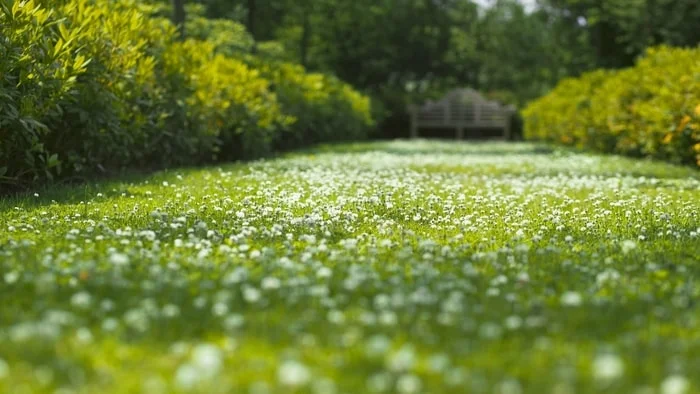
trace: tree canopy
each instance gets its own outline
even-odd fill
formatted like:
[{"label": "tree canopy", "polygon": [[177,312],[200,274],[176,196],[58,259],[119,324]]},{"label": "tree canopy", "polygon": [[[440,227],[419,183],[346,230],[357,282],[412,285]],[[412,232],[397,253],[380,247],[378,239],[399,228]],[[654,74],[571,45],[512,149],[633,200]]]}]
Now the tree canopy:
[{"label": "tree canopy", "polygon": [[475,87],[492,97],[520,106],[552,89],[560,79],[601,67],[616,68],[630,66],[647,47],[664,43],[679,46],[697,45],[700,41],[700,33],[694,21],[700,20],[700,4],[695,0],[538,0],[535,7],[528,7],[517,0],[494,0],[488,7],[474,0],[224,0],[187,0],[188,4],[199,3],[205,7],[205,15],[211,18],[226,18],[243,24],[259,45],[277,44],[279,57],[304,65],[309,70],[330,73],[379,98],[389,116],[400,113],[407,102],[438,94],[448,88],[458,86]]}]

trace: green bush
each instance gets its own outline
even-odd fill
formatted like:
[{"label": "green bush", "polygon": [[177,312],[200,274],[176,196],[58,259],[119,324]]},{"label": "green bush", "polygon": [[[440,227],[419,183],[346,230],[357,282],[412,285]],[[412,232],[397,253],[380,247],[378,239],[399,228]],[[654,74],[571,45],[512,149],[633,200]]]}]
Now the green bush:
[{"label": "green bush", "polygon": [[61,170],[61,164],[57,154],[45,146],[47,135],[52,131],[47,127],[47,122],[57,121],[63,116],[64,108],[77,100],[78,77],[86,72],[88,59],[79,55],[77,42],[83,35],[78,31],[66,29],[54,12],[43,8],[33,1],[9,3],[3,0],[0,4],[0,180],[7,182],[25,178],[50,177]]},{"label": "green bush", "polygon": [[[280,124],[284,126],[281,133],[273,133],[274,148],[287,149],[320,142],[344,141],[366,138],[369,130],[373,124],[370,99],[353,90],[350,86],[334,77],[318,73],[309,73],[300,65],[284,61],[284,51],[279,45],[273,42],[260,43],[257,47],[257,51],[253,52],[252,38],[246,33],[242,25],[232,21],[212,19],[194,16],[187,26],[189,34],[195,38],[212,44],[214,51],[221,55],[240,59],[254,69],[259,71],[262,78],[267,79],[279,102],[280,110],[289,117]],[[196,13],[197,7],[189,8]]]},{"label": "green bush", "polygon": [[222,159],[231,160],[254,157],[270,152],[273,136],[292,120],[280,111],[275,94],[269,90],[269,82],[260,77],[260,73],[238,60],[214,53],[214,44],[196,39],[172,45],[164,55],[164,71],[171,91],[178,93],[174,97],[181,97],[178,109],[184,118],[178,119],[178,123],[182,124],[182,133],[185,138],[194,136],[195,152],[190,153],[202,152],[209,157],[201,157],[202,161]]},{"label": "green bush", "polygon": [[346,141],[366,138],[372,122],[370,103],[369,99],[353,90],[346,84],[333,77],[316,73],[306,73],[302,66],[289,63],[269,63],[257,62],[262,74],[272,82],[283,111],[292,116],[293,120],[275,140],[275,144],[278,149],[287,149],[322,142]]},{"label": "green bush", "polygon": [[86,169],[115,167],[140,161],[145,151],[144,147],[160,114],[153,99],[160,93],[154,78],[157,59],[153,49],[164,48],[173,32],[170,26],[145,17],[137,6],[129,2],[91,2],[83,0],[69,1],[47,7],[34,0],[12,2],[1,0],[0,26],[1,32],[0,81],[2,145],[0,155],[5,182],[16,183],[79,173]]},{"label": "green bush", "polygon": [[363,138],[372,124],[368,99],[334,77],[306,73],[302,67],[273,60],[274,44],[268,44],[262,56],[252,55],[254,43],[242,26],[230,21],[210,20],[194,14],[187,26],[191,39],[180,42],[169,20],[158,16],[163,7],[132,0],[60,0],[0,0],[0,185],[29,186],[33,183],[56,177],[70,177],[130,167],[159,167],[258,157],[277,149],[317,142]]},{"label": "green bush", "polygon": [[526,137],[601,151],[656,158],[676,163],[693,164],[700,166],[700,48],[692,49],[660,47],[648,50],[633,68],[616,71],[598,71],[586,74],[579,78],[564,80],[549,94],[530,104],[524,111]]},{"label": "green bush", "polygon": [[134,164],[145,165],[162,144],[158,140],[159,126],[169,111],[163,104],[163,96],[169,94],[156,83],[160,55],[173,41],[175,31],[171,25],[162,20],[151,19],[144,15],[144,10],[132,1],[116,1],[112,2],[76,0],[67,2],[61,11],[68,23],[67,29],[84,34],[76,44],[89,61],[84,74],[78,78],[74,103],[66,107],[63,117],[59,123],[47,123],[52,130],[51,146],[67,164],[69,169],[78,173],[92,171],[95,167],[116,168]]},{"label": "green bush", "polygon": [[226,19],[209,19],[204,16],[205,10],[201,4],[192,4],[187,6],[187,14],[186,31],[187,37],[208,42],[212,44],[217,52],[231,56],[239,56],[251,53],[256,44],[252,36],[242,24]]}]

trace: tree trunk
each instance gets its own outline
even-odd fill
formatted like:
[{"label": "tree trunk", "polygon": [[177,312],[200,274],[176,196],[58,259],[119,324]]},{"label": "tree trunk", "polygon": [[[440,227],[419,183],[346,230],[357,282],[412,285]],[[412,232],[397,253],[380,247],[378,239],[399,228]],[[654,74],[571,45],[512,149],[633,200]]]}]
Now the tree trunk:
[{"label": "tree trunk", "polygon": [[253,48],[252,49],[254,54],[256,52],[257,48],[256,25],[255,26],[257,8],[256,7],[256,0],[248,0],[247,2],[248,6],[247,25],[248,30],[254,40]]},{"label": "tree trunk", "polygon": [[301,42],[300,43],[300,61],[302,66],[308,67],[308,50],[310,38],[311,31],[309,16],[307,10],[308,9],[304,9],[302,17],[303,18]]},{"label": "tree trunk", "polygon": [[184,4],[186,0],[172,0],[173,10],[173,22],[176,26],[178,30],[181,39],[185,39],[185,26],[186,14]]}]

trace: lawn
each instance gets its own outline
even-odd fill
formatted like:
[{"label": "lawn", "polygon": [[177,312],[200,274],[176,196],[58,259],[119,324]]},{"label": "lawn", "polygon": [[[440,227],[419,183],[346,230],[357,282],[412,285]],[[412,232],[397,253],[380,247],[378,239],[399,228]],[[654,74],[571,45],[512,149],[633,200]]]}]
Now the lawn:
[{"label": "lawn", "polygon": [[172,170],[151,175],[47,190],[0,200],[0,393],[316,393],[482,393],[486,394],[579,393],[688,394],[700,391],[700,171],[648,161],[576,153],[528,144],[399,141],[322,147],[273,159],[208,168]]}]

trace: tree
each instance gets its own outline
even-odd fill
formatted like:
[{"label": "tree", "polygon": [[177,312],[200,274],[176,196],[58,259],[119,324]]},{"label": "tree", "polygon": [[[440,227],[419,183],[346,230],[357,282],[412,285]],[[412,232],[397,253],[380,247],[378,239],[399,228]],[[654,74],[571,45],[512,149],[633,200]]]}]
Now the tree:
[{"label": "tree", "polygon": [[700,34],[696,21],[700,19],[700,2],[696,0],[538,0],[539,7],[528,11],[518,0],[497,0],[489,7],[481,7],[473,0],[217,0],[195,0],[206,6],[208,17],[232,19],[246,26],[256,42],[275,41],[282,55],[276,58],[296,61],[311,70],[333,74],[379,99],[386,112],[401,118],[408,102],[421,100],[458,86],[474,87],[495,98],[520,105],[547,92],[561,79],[599,67],[626,67],[650,45],[665,43],[676,45],[698,45]]},{"label": "tree", "polygon": [[[248,0],[247,3],[248,7],[247,8],[247,21],[246,25],[251,35],[256,39],[256,17],[257,5],[256,0]],[[253,47],[253,52],[257,51],[256,50],[256,43]]]},{"label": "tree", "polygon": [[700,3],[696,0],[540,0],[547,13],[571,30],[585,31],[595,59],[595,67],[626,67],[632,65],[634,61],[647,47],[662,44],[668,44],[676,46],[694,46],[700,43],[700,31],[697,27],[697,22],[700,18]]},{"label": "tree", "polygon": [[173,23],[177,26],[179,33],[181,39],[184,39],[186,33],[185,30],[186,15],[185,6],[185,0],[172,0],[173,14]]},{"label": "tree", "polygon": [[547,92],[562,78],[591,68],[588,62],[580,62],[586,57],[571,54],[572,47],[585,53],[585,45],[581,49],[578,42],[572,42],[551,19],[544,11],[528,12],[522,4],[515,0],[499,0],[490,8],[484,11],[472,33],[476,39],[475,53],[478,72],[473,85],[487,92],[492,91],[503,95],[507,93],[509,100],[520,105]]}]

